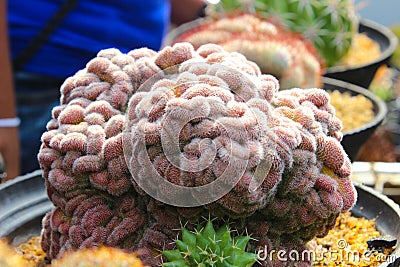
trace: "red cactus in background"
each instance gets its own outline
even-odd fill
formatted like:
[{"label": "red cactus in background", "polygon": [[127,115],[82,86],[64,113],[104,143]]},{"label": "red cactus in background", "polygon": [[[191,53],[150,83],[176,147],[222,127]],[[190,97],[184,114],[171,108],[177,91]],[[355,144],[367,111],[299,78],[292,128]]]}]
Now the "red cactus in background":
[{"label": "red cactus in background", "polygon": [[287,89],[296,87],[303,88],[307,88],[318,87],[322,85],[322,68],[324,67],[323,60],[319,58],[313,45],[298,33],[297,34],[284,29],[269,21],[259,18],[253,14],[244,14],[227,17],[220,17],[204,20],[190,28],[186,26],[179,27],[167,37],[167,43],[172,44],[182,42],[189,42],[196,48],[209,43],[214,43],[220,45],[227,51],[231,52],[236,51],[246,56],[248,60],[256,62],[264,74],[271,74],[278,78],[282,89]]},{"label": "red cactus in background", "polygon": [[67,251],[93,246],[106,245],[136,251],[145,263],[155,266],[161,261],[153,255],[159,250],[170,249],[181,223],[194,223],[202,216],[216,217],[216,225],[230,219],[239,231],[247,230],[257,241],[252,241],[251,248],[263,247],[305,250],[305,242],[316,236],[324,236],[333,225],[340,212],[350,209],[355,202],[356,192],[350,180],[350,162],[341,145],[341,123],[335,116],[327,93],[319,89],[296,89],[280,91],[278,81],[271,75],[262,74],[258,66],[237,52],[229,53],[217,45],[203,45],[196,50],[188,43],[179,43],[157,52],[141,48],[124,55],[116,49],[103,50],[81,70],[64,82],[61,89],[61,104],[53,110],[53,117],[42,137],[42,146],[38,156],[46,183],[48,195],[56,207],[43,219],[42,247],[52,260]]}]

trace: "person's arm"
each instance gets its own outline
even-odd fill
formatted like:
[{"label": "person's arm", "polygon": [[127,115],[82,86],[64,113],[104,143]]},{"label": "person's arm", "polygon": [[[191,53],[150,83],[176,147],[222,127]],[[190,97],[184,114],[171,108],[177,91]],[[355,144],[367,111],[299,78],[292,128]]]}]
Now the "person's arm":
[{"label": "person's arm", "polygon": [[205,0],[170,0],[171,8],[171,22],[177,25],[196,19],[199,15],[204,7],[205,3],[206,3]]},{"label": "person's arm", "polygon": [[17,117],[13,84],[12,74],[7,23],[7,9],[6,5],[7,1],[1,1],[0,8],[0,74],[1,72],[0,81],[0,152],[2,153],[6,166],[7,176],[5,180],[13,178],[19,175],[20,155],[18,128],[15,118]]}]

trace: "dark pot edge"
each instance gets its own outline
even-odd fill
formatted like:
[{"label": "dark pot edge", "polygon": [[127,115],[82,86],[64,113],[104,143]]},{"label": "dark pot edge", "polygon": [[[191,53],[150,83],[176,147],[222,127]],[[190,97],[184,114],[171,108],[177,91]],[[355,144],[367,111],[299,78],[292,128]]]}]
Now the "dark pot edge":
[{"label": "dark pot edge", "polygon": [[389,46],[384,50],[382,52],[379,58],[371,62],[355,66],[347,67],[349,66],[335,66],[329,67],[323,70],[323,74],[325,75],[333,73],[340,73],[345,72],[351,70],[361,69],[371,65],[377,64],[386,60],[392,55],[396,48],[399,42],[396,36],[389,28],[385,26],[368,19],[360,18],[360,24],[367,28],[373,31],[378,32],[385,36],[389,42]]},{"label": "dark pot edge", "polygon": [[19,183],[37,176],[42,176],[42,171],[43,170],[39,169],[32,172],[16,177],[5,182],[0,184],[0,191],[15,184]]},{"label": "dark pot edge", "polygon": [[173,41],[185,32],[199,26],[203,25],[205,23],[213,21],[209,18],[197,18],[197,19],[187,22],[176,27],[170,30],[164,37],[162,41],[162,44],[161,49],[166,47],[167,46],[172,46]]},{"label": "dark pot edge", "polygon": [[382,200],[386,204],[398,215],[398,216],[400,220],[400,206],[386,195],[378,191],[371,187],[355,181],[353,181],[353,183],[357,190],[357,188],[359,188],[367,192],[372,195],[373,195]]},{"label": "dark pot edge", "polygon": [[[380,192],[370,187],[357,182],[353,181],[353,183],[356,187],[357,191],[359,189],[363,190],[372,195],[383,201],[386,205],[388,205],[390,209],[394,211],[398,218],[400,218],[400,206],[387,196]],[[397,243],[394,250],[390,255],[390,256],[395,258],[396,260],[400,258],[400,240],[397,240]],[[381,267],[392,266],[390,262],[384,262],[379,265],[376,267]]]},{"label": "dark pot edge", "polygon": [[378,113],[372,121],[362,126],[343,133],[345,135],[352,135],[361,132],[378,124],[383,121],[388,111],[387,107],[384,101],[372,92],[360,86],[340,80],[326,77],[321,77],[324,84],[336,85],[340,87],[349,89],[349,90],[363,95],[367,97],[375,103],[378,107]]},{"label": "dark pot edge", "polygon": [[[358,24],[370,29],[371,31],[378,32],[386,37],[390,45],[383,51],[379,58],[371,62],[366,63],[361,65],[348,67],[349,66],[334,66],[323,69],[323,75],[328,74],[345,72],[351,70],[361,69],[367,66],[377,64],[389,58],[393,53],[398,45],[399,41],[396,35],[387,27],[383,25],[368,19],[361,18]],[[208,22],[213,20],[209,18],[199,18],[194,20],[187,22],[169,31],[164,38],[162,42],[162,47],[164,47],[172,44],[173,41],[185,32],[189,30],[202,25]]]},{"label": "dark pot edge", "polygon": [[[7,233],[15,231],[16,229],[29,222],[34,218],[39,217],[43,217],[45,213],[51,209],[53,205],[49,200],[45,190],[44,181],[42,186],[31,188],[30,189],[31,194],[24,194],[18,197],[19,200],[17,205],[10,210],[4,211],[6,212],[0,215],[0,238],[7,235]],[[1,184],[0,185],[0,192],[15,192],[11,189],[14,187],[19,188],[23,188],[26,181],[35,183],[42,179],[42,170],[39,169],[34,171],[17,177]],[[27,212],[27,208],[33,208],[28,214]],[[38,191],[38,189],[43,187],[43,190]],[[15,222],[19,222],[16,225]]]}]

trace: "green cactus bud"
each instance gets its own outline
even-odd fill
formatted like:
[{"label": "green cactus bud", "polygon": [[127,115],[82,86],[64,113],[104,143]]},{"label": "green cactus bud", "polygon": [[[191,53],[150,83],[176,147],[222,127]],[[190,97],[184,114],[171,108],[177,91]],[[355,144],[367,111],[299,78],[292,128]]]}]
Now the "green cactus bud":
[{"label": "green cactus bud", "polygon": [[238,267],[243,267],[252,266],[255,262],[257,258],[257,254],[246,252],[245,249],[250,237],[248,236],[237,236],[233,237],[230,229],[227,224],[216,230],[215,229],[210,219],[204,227],[199,226],[193,233],[184,227],[181,230],[181,240],[176,240],[176,245],[177,249],[163,251],[163,255],[168,261],[163,263],[163,267],[181,267],[208,266],[223,267],[227,266]]}]

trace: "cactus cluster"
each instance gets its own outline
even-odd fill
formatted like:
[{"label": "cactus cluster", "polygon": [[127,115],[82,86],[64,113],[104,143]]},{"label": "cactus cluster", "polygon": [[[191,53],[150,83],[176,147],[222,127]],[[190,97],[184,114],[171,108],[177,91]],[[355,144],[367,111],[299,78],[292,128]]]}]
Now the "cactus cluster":
[{"label": "cactus cluster", "polygon": [[323,66],[318,57],[314,47],[300,35],[283,29],[269,22],[250,14],[244,14],[236,16],[221,18],[214,20],[204,20],[201,25],[192,28],[187,31],[183,32],[172,41],[172,43],[181,42],[190,42],[197,48],[204,44],[213,43],[221,45],[227,51],[236,51],[246,56],[247,59],[255,62],[260,68],[262,73],[274,75],[279,80],[281,89],[296,88],[312,88],[322,86],[321,75],[321,70]]},{"label": "cactus cluster", "polygon": [[[103,245],[136,251],[146,265],[159,266],[161,258],[154,257],[158,251],[175,249],[176,229],[180,229],[183,222],[192,222],[203,216],[211,216],[219,226],[227,218],[234,223],[239,232],[247,232],[256,240],[250,240],[248,250],[254,252],[258,247],[304,250],[306,242],[316,236],[323,236],[332,228],[338,215],[352,207],[357,196],[350,178],[350,162],[341,145],[341,122],[336,118],[334,109],[329,103],[329,94],[320,89],[295,89],[279,91],[279,81],[271,75],[263,74],[258,66],[239,53],[226,51],[220,46],[213,44],[200,46],[196,51],[190,43],[177,43],[158,52],[143,48],[124,54],[115,49],[103,50],[82,69],[65,81],[61,88],[60,105],[54,109],[46,131],[42,136],[42,144],[38,157],[43,173],[49,198],[55,206],[43,219],[42,246],[50,259],[54,259],[69,251]],[[214,183],[206,197],[218,194],[220,185],[231,183],[235,179],[229,192],[202,205],[180,206],[169,204],[180,197],[182,188],[193,188],[193,195],[204,186]],[[275,263],[282,267],[292,263],[269,259],[261,265]],[[189,223],[187,230],[193,231],[197,228]],[[311,262],[301,262],[305,267]]]},{"label": "cactus cluster", "polygon": [[311,40],[328,67],[336,64],[349,50],[351,45],[352,39],[358,30],[358,18],[354,6],[354,0],[290,0],[286,1],[276,0],[221,0],[218,5],[210,9],[209,13],[213,14],[215,11],[220,14],[226,14],[230,12],[236,12],[240,10],[247,12],[255,12],[287,28],[296,33],[300,33],[308,39]]},{"label": "cactus cluster", "polygon": [[227,224],[216,230],[214,228],[212,221],[209,219],[204,227],[198,226],[195,231],[192,232],[182,226],[182,240],[176,240],[177,249],[163,251],[163,255],[167,258],[167,262],[163,263],[163,267],[200,267],[213,266],[217,267],[228,266],[238,266],[242,267],[253,266],[257,259],[257,255],[253,253],[245,252],[246,246],[250,239],[248,235],[243,236],[239,235],[233,237],[230,229]]}]

